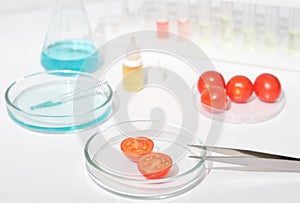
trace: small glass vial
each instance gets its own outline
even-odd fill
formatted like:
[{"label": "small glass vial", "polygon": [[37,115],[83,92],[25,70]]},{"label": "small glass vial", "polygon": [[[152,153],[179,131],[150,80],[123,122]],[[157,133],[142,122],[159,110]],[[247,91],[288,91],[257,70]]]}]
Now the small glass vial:
[{"label": "small glass vial", "polygon": [[289,54],[294,57],[299,57],[300,55],[300,8],[290,8],[289,11],[289,18],[288,37],[288,46]]},{"label": "small glass vial", "polygon": [[272,53],[277,51],[278,49],[279,42],[278,37],[278,28],[279,10],[277,6],[266,6],[265,11],[265,24],[264,28],[265,32],[265,47],[267,51]]},{"label": "small glass vial", "polygon": [[243,17],[243,26],[242,30],[243,36],[243,47],[247,50],[252,51],[255,49],[256,43],[256,26],[255,28],[256,22],[256,6],[253,4],[244,4]]},{"label": "small glass vial", "polygon": [[199,31],[200,43],[204,44],[208,42],[210,40],[212,32],[211,19],[211,0],[200,0],[199,3]]},{"label": "small glass vial", "polygon": [[156,0],[156,15],[157,17],[156,21],[157,37],[160,38],[168,38],[169,34],[168,35],[169,30],[169,26],[168,9],[168,0]]},{"label": "small glass vial", "polygon": [[[96,71],[100,63],[100,57],[93,42],[92,43],[91,29],[84,7],[82,0],[57,0],[53,13],[52,19],[48,28],[41,56],[41,63],[44,68],[49,71],[52,70],[64,70],[81,71],[92,72]],[[88,61],[88,65],[84,63]]]},{"label": "small glass vial", "polygon": [[127,91],[132,92],[140,91],[144,87],[144,83],[143,64],[142,59],[139,53],[139,49],[136,45],[135,38],[132,38],[128,48],[126,52],[130,54],[126,56],[123,62],[123,89]]},{"label": "small glass vial", "polygon": [[178,34],[179,34],[187,38],[190,38],[191,36],[191,24],[189,12],[189,0],[177,0],[177,30]]},{"label": "small glass vial", "polygon": [[223,1],[221,3],[221,42],[222,46],[228,48],[232,48],[233,44],[234,31],[233,14],[233,2],[229,2]]}]

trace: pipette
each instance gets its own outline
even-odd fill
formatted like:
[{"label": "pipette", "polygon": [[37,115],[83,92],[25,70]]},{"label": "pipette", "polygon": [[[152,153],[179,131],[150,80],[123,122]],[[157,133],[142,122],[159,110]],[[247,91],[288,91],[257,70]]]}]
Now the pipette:
[{"label": "pipette", "polygon": [[166,38],[168,37],[169,27],[168,10],[168,1],[166,0],[156,0],[156,14],[157,18],[156,23],[156,27],[158,32],[157,33],[158,38]]},{"label": "pipette", "polygon": [[[31,106],[30,109],[33,110],[44,108],[52,107],[60,105],[70,101],[74,101],[88,96],[94,95],[96,89],[104,85],[108,84],[108,82],[106,80],[105,82],[97,83],[90,85],[86,87],[79,88],[54,98],[38,104]],[[94,91],[90,91],[93,90],[94,90]]]}]

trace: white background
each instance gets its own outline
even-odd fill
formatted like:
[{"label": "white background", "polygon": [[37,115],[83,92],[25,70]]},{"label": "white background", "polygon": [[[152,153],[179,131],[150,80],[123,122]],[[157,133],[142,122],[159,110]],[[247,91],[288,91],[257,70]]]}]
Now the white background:
[{"label": "white background", "polygon": [[[0,202],[22,202],[26,203],[55,202],[92,202],[132,202],[129,200],[120,198],[97,187],[90,181],[86,171],[82,145],[76,135],[48,135],[31,132],[18,126],[8,117],[5,107],[4,93],[7,87],[15,80],[26,75],[43,70],[39,62],[40,53],[51,13],[49,8],[38,10],[30,9],[45,7],[38,1],[0,1],[0,12],[6,13],[0,17],[0,64],[1,70],[0,91],[1,95],[0,108]],[[300,84],[300,72],[266,69],[218,63],[214,64],[227,78],[236,73],[241,73],[253,77],[263,72],[271,72],[279,77],[286,94],[287,102],[285,109],[277,117],[265,122],[247,125],[226,124],[224,128],[222,138],[219,143],[220,146],[238,147],[300,157],[300,150],[299,146],[300,140],[299,132],[300,96],[299,90]],[[260,173],[225,171],[214,171],[197,187],[184,195],[174,198],[170,202],[210,202],[214,203],[225,202],[266,202],[281,203],[285,202],[294,203],[300,202],[299,192],[300,184],[300,174],[278,173]],[[31,12],[15,13],[17,4],[19,8],[23,7]],[[49,1],[44,5],[50,5]],[[5,11],[15,11],[10,13]]]}]

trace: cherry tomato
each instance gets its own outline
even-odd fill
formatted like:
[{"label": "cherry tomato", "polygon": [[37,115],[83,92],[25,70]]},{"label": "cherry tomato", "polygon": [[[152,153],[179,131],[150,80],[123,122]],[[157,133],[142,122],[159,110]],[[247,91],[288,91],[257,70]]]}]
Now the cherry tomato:
[{"label": "cherry tomato", "polygon": [[141,157],[138,162],[138,168],[145,178],[150,179],[157,179],[162,178],[166,176],[170,170],[172,166],[172,159],[168,155],[161,153],[151,153]]},{"label": "cherry tomato", "polygon": [[154,145],[153,141],[151,139],[144,137],[138,137],[134,138],[128,138],[124,139],[121,143],[121,149],[125,156],[129,159],[134,162],[136,162],[144,155],[151,153],[153,149]]},{"label": "cherry tomato", "polygon": [[232,77],[228,82],[226,88],[227,93],[230,99],[235,102],[240,103],[242,103],[247,102],[253,93],[253,85],[251,81],[251,80],[244,76],[239,75]]},{"label": "cherry tomato", "polygon": [[271,74],[266,73],[259,75],[256,79],[254,83],[254,89],[255,93],[258,97],[260,99],[265,102],[275,102],[279,97],[281,93],[281,85],[279,79],[273,75]]},{"label": "cherry tomato", "polygon": [[213,86],[204,90],[202,94],[201,95],[201,103],[209,107],[212,107],[217,109],[226,110],[228,106],[228,100],[226,92],[224,88],[219,86]]},{"label": "cherry tomato", "polygon": [[198,82],[198,91],[201,93],[206,89],[212,86],[219,86],[225,88],[225,82],[224,78],[219,72],[215,71],[206,71],[199,77]]}]

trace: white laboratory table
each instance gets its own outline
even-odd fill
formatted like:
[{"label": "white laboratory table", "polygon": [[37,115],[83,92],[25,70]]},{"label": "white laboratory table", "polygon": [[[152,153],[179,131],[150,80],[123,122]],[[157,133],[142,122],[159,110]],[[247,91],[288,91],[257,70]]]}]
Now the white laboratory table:
[{"label": "white laboratory table", "polygon": [[[21,77],[32,73],[42,71],[39,61],[40,54],[50,16],[49,9],[24,13],[0,15],[0,62],[1,72],[0,87],[1,91],[0,114],[0,202],[6,203],[15,202],[29,203],[64,202],[81,203],[112,202],[133,202],[129,199],[124,199],[109,193],[97,187],[89,178],[86,171],[82,145],[77,135],[47,135],[26,130],[13,123],[6,113],[4,94],[6,89],[12,82]],[[299,88],[300,84],[300,72],[295,72],[279,70],[264,70],[252,67],[244,68],[217,63],[217,67],[223,72],[228,74],[240,72],[254,74],[261,72],[270,71],[280,78],[287,97],[287,102],[285,108],[277,117],[261,123],[245,125],[225,124],[219,146],[239,147],[300,157],[300,136],[299,132],[300,98]],[[213,170],[200,185],[189,192],[163,202],[197,202],[216,203],[249,202],[296,203],[300,202],[299,192],[300,184],[300,174],[292,173],[244,172]]]}]

